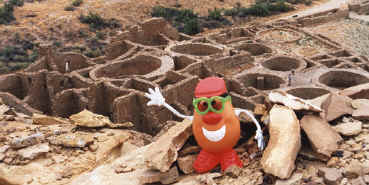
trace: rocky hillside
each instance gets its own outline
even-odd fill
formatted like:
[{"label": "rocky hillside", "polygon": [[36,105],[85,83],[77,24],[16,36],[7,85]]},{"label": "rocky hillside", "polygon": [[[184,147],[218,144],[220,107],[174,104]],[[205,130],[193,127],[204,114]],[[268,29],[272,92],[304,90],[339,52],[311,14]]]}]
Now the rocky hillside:
[{"label": "rocky hillside", "polygon": [[[0,12],[0,62],[0,73],[6,73],[22,69],[38,59],[39,55],[37,51],[38,46],[43,43],[51,43],[55,49],[61,52],[69,52],[71,51],[81,53],[90,58],[94,58],[105,54],[105,47],[115,35],[138,23],[152,16],[159,16],[178,21],[170,21],[177,29],[188,34],[195,34],[210,29],[242,24],[254,19],[253,16],[260,16],[273,15],[289,11],[303,9],[311,5],[315,5],[320,3],[320,1],[301,0],[300,1],[290,0],[281,6],[277,3],[269,8],[264,5],[255,7],[249,11],[246,7],[253,5],[255,1],[215,0],[198,1],[172,0],[167,1],[159,0],[148,0],[137,2],[132,0],[118,1],[113,0],[109,1],[95,0],[69,0],[55,1],[51,0],[37,1],[10,0],[8,1],[1,1],[3,6]],[[155,7],[159,7],[168,8],[177,11],[185,16],[181,18],[170,13],[161,11],[155,13]],[[188,11],[197,18],[190,21],[185,17],[190,15],[183,12]],[[3,5],[9,3],[14,5],[11,10]]]}]

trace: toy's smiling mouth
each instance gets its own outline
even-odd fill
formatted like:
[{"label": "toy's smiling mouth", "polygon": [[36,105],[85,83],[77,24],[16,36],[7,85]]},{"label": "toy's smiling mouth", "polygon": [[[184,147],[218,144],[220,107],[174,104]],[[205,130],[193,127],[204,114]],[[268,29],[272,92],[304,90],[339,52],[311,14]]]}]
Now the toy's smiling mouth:
[{"label": "toy's smiling mouth", "polygon": [[226,127],[224,124],[220,129],[213,131],[209,131],[203,127],[202,128],[203,133],[205,137],[209,140],[213,142],[217,142],[224,138],[226,131]]}]

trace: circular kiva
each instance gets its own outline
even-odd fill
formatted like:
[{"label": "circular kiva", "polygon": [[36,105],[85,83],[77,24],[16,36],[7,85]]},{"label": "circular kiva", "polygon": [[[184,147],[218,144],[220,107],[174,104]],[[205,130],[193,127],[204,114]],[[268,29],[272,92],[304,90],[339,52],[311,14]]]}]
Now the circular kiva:
[{"label": "circular kiva", "polygon": [[326,94],[330,93],[330,91],[323,88],[311,87],[300,87],[298,88],[294,88],[287,91],[287,93],[300,98],[305,99],[313,99],[323,95]]},{"label": "circular kiva", "polygon": [[168,71],[174,69],[174,63],[172,58],[168,56],[157,57],[149,55],[138,55],[131,58],[103,65],[96,68],[90,72],[90,77],[95,80],[102,78],[119,79],[128,77],[133,75],[140,76],[146,78],[150,78],[165,74]]},{"label": "circular kiva", "polygon": [[262,55],[266,53],[272,53],[272,49],[262,44],[252,43],[243,43],[234,47],[238,50],[248,51],[252,56],[257,56]]},{"label": "circular kiva", "polygon": [[167,50],[168,50],[175,53],[191,55],[196,56],[208,56],[223,52],[223,49],[219,47],[210,44],[202,43],[186,43],[184,44],[178,44],[170,46],[169,47]]},{"label": "circular kiva", "polygon": [[300,70],[305,68],[306,66],[306,62],[303,61],[295,58],[284,56],[277,56],[266,60],[262,63],[262,66],[271,70],[278,71],[282,71],[282,72],[294,70]]},{"label": "circular kiva", "polygon": [[320,75],[318,81],[322,84],[328,87],[338,89],[343,89],[347,88],[366,83],[368,83],[369,81],[368,75],[365,75],[359,71],[356,72],[352,70],[349,71],[345,70],[332,70]]},{"label": "circular kiva", "polygon": [[271,90],[280,88],[282,84],[285,84],[285,82],[281,77],[274,75],[269,74],[253,73],[248,73],[250,74],[246,74],[240,77],[240,81],[244,84],[245,87],[250,87],[250,86],[260,90]]},{"label": "circular kiva", "polygon": [[257,33],[257,39],[259,39],[265,42],[284,43],[290,43],[295,42],[301,39],[303,36],[302,34],[293,30],[289,29],[275,28],[276,29],[264,30]]}]

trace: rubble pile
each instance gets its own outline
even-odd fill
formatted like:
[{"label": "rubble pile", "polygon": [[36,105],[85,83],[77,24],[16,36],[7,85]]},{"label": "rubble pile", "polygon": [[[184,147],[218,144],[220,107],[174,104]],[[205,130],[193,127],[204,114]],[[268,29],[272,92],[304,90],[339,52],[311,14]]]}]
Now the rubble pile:
[{"label": "rubble pile", "polygon": [[[352,113],[359,107],[360,99],[352,100],[342,94],[344,90],[324,96],[321,105],[329,104],[335,96],[349,101],[333,101],[338,104],[335,111],[328,112],[314,104],[315,100],[304,100],[278,91],[269,93],[274,101],[267,99],[269,108],[265,108],[261,111],[259,105],[254,112],[258,114],[262,113],[267,116],[264,127],[266,133],[267,147],[263,152],[258,151],[255,141],[250,137],[237,145],[236,150],[240,155],[245,166],[239,172],[234,171],[223,173],[218,168],[213,172],[202,174],[195,174],[192,164],[200,150],[194,141],[192,134],[191,121],[187,120],[180,122],[169,121],[167,124],[171,126],[154,138],[149,135],[121,128],[108,128],[111,123],[109,118],[84,110],[72,116],[68,119],[36,114],[32,117],[16,117],[11,121],[2,122],[1,132],[0,161],[0,176],[6,184],[138,184],[152,183],[186,185],[205,184],[305,184],[309,183],[338,184],[346,183],[357,184],[363,184],[368,183],[369,166],[368,154],[369,134],[369,126],[364,119],[355,119],[345,111],[347,103],[351,103]],[[338,115],[338,119],[329,122],[330,114]],[[240,123],[246,125],[252,122],[247,120]],[[272,93],[282,93],[277,97]],[[307,104],[311,106],[301,106]]]},{"label": "rubble pile", "polygon": [[354,0],[349,3],[349,7],[350,11],[355,12],[360,15],[362,14],[367,15],[369,12],[369,1],[365,0]]},{"label": "rubble pile", "polygon": [[[69,182],[71,177],[93,169],[100,165],[116,158],[120,155],[123,143],[130,145],[137,148],[152,142],[152,136],[126,129],[117,129],[105,128],[110,125],[105,125],[107,118],[100,120],[96,120],[96,124],[100,124],[100,128],[90,126],[92,125],[83,126],[79,123],[74,122],[73,116],[69,119],[36,114],[32,117],[22,117],[13,115],[18,113],[14,111],[8,111],[1,115],[3,119],[1,123],[0,134],[1,141],[0,148],[0,174],[1,184],[65,184]],[[92,121],[90,118],[80,118],[79,121],[84,122]],[[104,117],[91,113],[89,115],[95,117]],[[11,120],[7,119],[10,115],[14,116]],[[11,110],[7,105],[3,104],[0,106],[7,107]],[[79,113],[84,115],[84,112]]]}]

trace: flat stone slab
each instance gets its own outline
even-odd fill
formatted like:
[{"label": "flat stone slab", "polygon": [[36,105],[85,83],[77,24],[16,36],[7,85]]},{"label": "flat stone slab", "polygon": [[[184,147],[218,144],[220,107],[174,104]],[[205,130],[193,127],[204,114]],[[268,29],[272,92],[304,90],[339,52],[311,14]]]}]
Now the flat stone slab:
[{"label": "flat stone slab", "polygon": [[315,152],[325,155],[326,157],[330,157],[332,153],[338,149],[338,143],[343,140],[339,134],[324,120],[317,116],[310,115],[306,115],[301,119],[300,124],[302,128],[305,132]]},{"label": "flat stone slab", "polygon": [[287,107],[278,105],[274,105],[270,112],[270,120],[269,127],[270,139],[268,144],[264,152],[261,160],[261,164],[264,171],[278,177],[282,179],[286,179],[290,177],[292,173],[295,168],[295,160],[300,149],[301,145],[301,141],[299,120],[297,119],[296,115],[292,109]]}]

